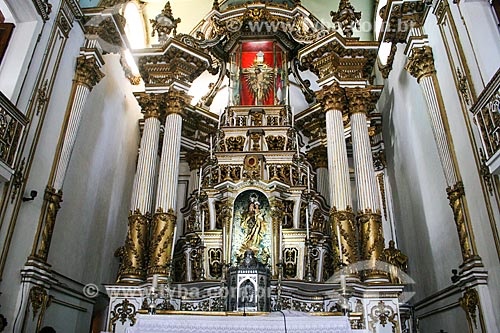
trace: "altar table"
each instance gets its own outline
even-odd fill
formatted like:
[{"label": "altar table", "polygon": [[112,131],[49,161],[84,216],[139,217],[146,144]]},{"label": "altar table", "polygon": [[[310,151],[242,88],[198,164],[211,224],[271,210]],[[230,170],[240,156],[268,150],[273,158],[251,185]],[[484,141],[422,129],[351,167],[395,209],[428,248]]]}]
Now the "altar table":
[{"label": "altar table", "polygon": [[[257,316],[253,315],[246,316],[236,315],[146,315],[144,314],[138,315],[138,319],[136,324],[125,331],[128,333],[220,333],[224,332],[245,333],[284,333],[286,324],[286,333],[352,333],[347,317],[339,316],[317,316],[299,312],[289,311],[283,311],[285,318],[282,313],[278,312]],[[353,332],[363,332],[357,330]]]}]

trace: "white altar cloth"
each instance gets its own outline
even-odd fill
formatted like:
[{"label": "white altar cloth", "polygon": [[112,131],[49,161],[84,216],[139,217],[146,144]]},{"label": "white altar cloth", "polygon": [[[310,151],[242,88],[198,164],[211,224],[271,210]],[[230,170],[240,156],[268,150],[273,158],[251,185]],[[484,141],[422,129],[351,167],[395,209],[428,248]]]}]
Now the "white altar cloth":
[{"label": "white altar cloth", "polygon": [[[221,333],[225,332],[238,333],[285,333],[285,321],[282,314],[278,312],[274,312],[267,315],[254,316],[194,315],[138,315],[138,319],[136,324],[125,331],[128,333]],[[291,333],[349,333],[353,332],[350,327],[349,322],[347,317],[332,316],[314,316],[303,313],[290,311],[284,311],[286,322],[286,332]]]}]

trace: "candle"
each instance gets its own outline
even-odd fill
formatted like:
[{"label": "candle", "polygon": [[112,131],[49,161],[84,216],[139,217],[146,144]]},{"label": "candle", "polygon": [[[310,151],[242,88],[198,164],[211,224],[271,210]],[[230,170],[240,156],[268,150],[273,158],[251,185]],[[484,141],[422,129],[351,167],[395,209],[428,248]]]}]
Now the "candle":
[{"label": "candle", "polygon": [[310,168],[308,164],[307,171],[307,188],[309,194],[310,191]]},{"label": "candle", "polygon": [[205,224],[205,213],[203,210],[202,215],[201,227],[202,239],[202,244],[204,240]]},{"label": "candle", "polygon": [[202,168],[200,165],[199,174],[199,179],[198,192],[198,196],[202,195],[201,194],[202,180]]},{"label": "candle", "polygon": [[226,254],[226,226],[224,222],[222,232],[222,237],[223,253],[223,259],[225,262]]},{"label": "candle", "polygon": [[340,277],[341,289],[344,291],[346,288],[346,277],[344,273],[342,272]]},{"label": "candle", "polygon": [[339,225],[337,223],[337,230],[338,246],[339,252],[340,262],[343,263],[343,252],[341,240],[341,237]]},{"label": "candle", "polygon": [[175,225],[174,228],[173,238],[172,241],[171,258],[171,263],[173,262],[173,258],[174,254],[175,245],[177,230],[177,225]]},{"label": "candle", "polygon": [[213,146],[212,139],[212,135],[210,135],[210,159],[212,159],[213,155]]},{"label": "candle", "polygon": [[159,276],[158,274],[154,274],[153,277],[152,287],[153,291],[158,288],[158,280]]},{"label": "candle", "polygon": [[296,145],[297,155],[298,157],[300,153],[299,144],[298,137],[298,133],[296,133],[296,138],[295,136],[296,141]]},{"label": "candle", "polygon": [[309,225],[309,207],[307,207],[306,210],[306,237],[308,240],[310,236]]},{"label": "candle", "polygon": [[[283,248],[282,249],[283,243],[283,238],[282,223],[280,223],[279,232],[279,260],[280,264],[282,262],[282,258]],[[285,217],[286,219],[286,216]]]}]

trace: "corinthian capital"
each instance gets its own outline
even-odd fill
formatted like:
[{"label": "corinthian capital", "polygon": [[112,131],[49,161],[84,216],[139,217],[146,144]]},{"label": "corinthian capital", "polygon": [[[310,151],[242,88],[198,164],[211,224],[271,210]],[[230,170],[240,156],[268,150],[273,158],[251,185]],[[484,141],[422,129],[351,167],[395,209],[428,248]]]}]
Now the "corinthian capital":
[{"label": "corinthian capital", "polygon": [[178,90],[171,90],[166,93],[166,97],[167,109],[166,111],[167,115],[172,114],[178,114],[182,115],[184,111],[185,106],[191,102],[192,97],[187,94],[186,92]]},{"label": "corinthian capital", "polygon": [[351,88],[346,90],[348,100],[349,112],[350,114],[359,113],[364,113],[369,114],[375,107],[375,103],[376,101],[372,93],[370,88]]},{"label": "corinthian capital", "polygon": [[422,46],[424,47],[413,48],[411,54],[405,67],[407,71],[419,81],[424,77],[431,75],[435,72],[434,60],[433,55],[432,48],[428,46]]},{"label": "corinthian capital", "polygon": [[75,74],[75,81],[84,85],[91,89],[105,76],[100,70],[99,66],[94,57],[90,57],[88,58],[84,56],[77,57],[77,64]]},{"label": "corinthian capital", "polygon": [[135,96],[139,104],[144,115],[144,119],[151,118],[160,118],[162,112],[165,108],[165,94],[140,93],[136,93]]},{"label": "corinthian capital", "polygon": [[336,81],[333,85],[323,87],[320,91],[317,92],[317,98],[321,103],[323,107],[325,112],[332,110],[338,110],[344,113],[347,108],[347,102],[345,89],[341,87]]}]

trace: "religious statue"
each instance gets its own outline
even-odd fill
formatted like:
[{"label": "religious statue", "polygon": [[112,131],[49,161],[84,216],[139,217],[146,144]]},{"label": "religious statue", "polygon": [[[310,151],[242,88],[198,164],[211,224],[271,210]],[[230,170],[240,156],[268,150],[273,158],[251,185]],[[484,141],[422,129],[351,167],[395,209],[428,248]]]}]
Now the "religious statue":
[{"label": "religious statue", "polygon": [[260,204],[256,195],[251,195],[249,204],[248,209],[245,215],[243,220],[242,225],[247,231],[247,232],[242,245],[242,249],[246,249],[257,250],[260,243],[262,239],[265,228],[264,212],[260,210]]},{"label": "religious statue", "polygon": [[269,67],[264,61],[264,53],[261,51],[259,51],[251,67],[243,69],[243,74],[244,74],[251,93],[254,99],[254,105],[263,105],[268,98],[273,84],[274,74],[274,69]]},{"label": "religious statue", "polygon": [[[392,239],[389,242],[389,248],[384,249],[383,254],[386,262],[396,267],[404,272],[407,272],[408,266],[408,257],[399,250],[395,248],[395,243]],[[391,278],[393,283],[398,283],[399,280],[397,272],[391,270]]]}]

